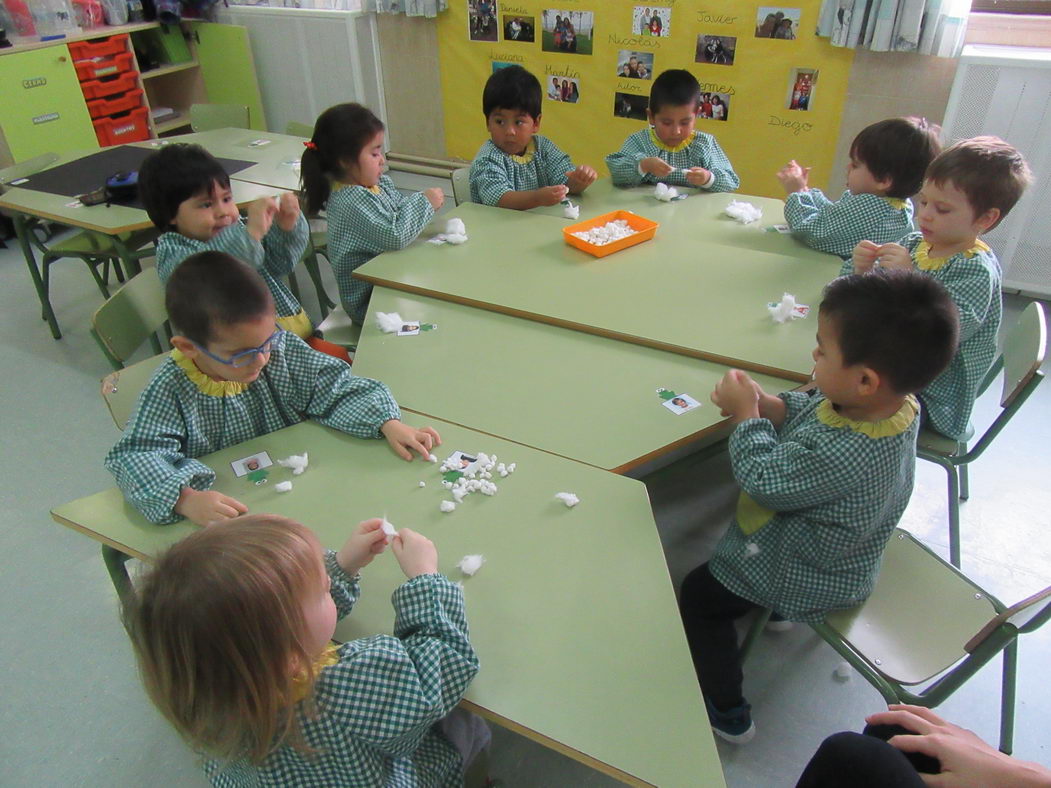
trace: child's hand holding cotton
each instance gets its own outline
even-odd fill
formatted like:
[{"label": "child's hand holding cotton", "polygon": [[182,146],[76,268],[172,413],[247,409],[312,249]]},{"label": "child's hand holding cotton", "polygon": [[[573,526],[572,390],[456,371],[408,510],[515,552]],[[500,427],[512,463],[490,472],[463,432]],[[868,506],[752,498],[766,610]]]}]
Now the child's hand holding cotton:
[{"label": "child's hand holding cotton", "polygon": [[358,524],[337,553],[337,561],[346,574],[353,577],[377,555],[383,552],[386,548],[388,538],[382,527],[385,518],[372,518]]}]

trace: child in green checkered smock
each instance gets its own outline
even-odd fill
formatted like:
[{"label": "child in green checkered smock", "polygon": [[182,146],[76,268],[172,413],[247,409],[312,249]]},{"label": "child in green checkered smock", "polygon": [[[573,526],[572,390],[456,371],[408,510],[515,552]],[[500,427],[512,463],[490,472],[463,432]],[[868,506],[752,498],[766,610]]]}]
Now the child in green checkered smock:
[{"label": "child in green checkered smock", "polygon": [[387,387],[378,381],[352,375],[348,364],[310,349],[302,340],[276,326],[272,300],[264,281],[247,265],[221,252],[204,252],[190,257],[175,270],[165,292],[168,312],[177,333],[171,341],[175,348],[144,389],[122,436],[104,460],[126,498],[153,523],[172,523],[184,517],[201,524],[245,511],[238,500],[211,489],[216,473],[196,458],[309,419],[362,438],[385,438],[404,459],[411,459],[410,449],[426,457],[438,436],[429,428],[417,430],[402,423],[398,406]]},{"label": "child in green checkered smock", "polygon": [[734,520],[709,561],[691,572],[684,581],[679,598],[683,621],[714,731],[728,740],[741,744],[755,734],[748,707],[742,695],[743,678],[734,620],[757,607],[770,608],[784,618],[806,622],[819,622],[828,611],[858,605],[872,592],[884,547],[912,494],[920,406],[912,393],[924,387],[952,358],[959,326],[949,294],[937,283],[915,272],[897,271],[878,275],[842,277],[828,285],[818,318],[814,376],[815,390],[768,395],[742,371],[730,370],[716,388],[711,400],[737,424],[729,440],[729,456],[741,492]]},{"label": "child in green checkered smock", "polygon": [[402,249],[414,241],[442,205],[445,196],[440,188],[433,188],[406,196],[399,191],[389,177],[384,175],[384,125],[369,109],[349,102],[331,107],[318,116],[311,141],[305,143],[301,171],[306,208],[312,215],[324,211],[327,219],[327,255],[335,274],[342,306],[354,324],[363,325],[373,285],[353,277],[355,270],[380,253]]},{"label": "child in green checkered smock", "polygon": [[542,88],[537,78],[521,66],[510,66],[498,70],[489,77],[483,91],[482,104],[490,139],[483,144],[472,162],[469,174],[471,201],[482,204],[520,210],[558,204],[570,194],[581,194],[597,177],[595,170],[585,164],[575,168],[570,158],[549,139],[536,133],[540,127]]},{"label": "child in green checkered smock", "polygon": [[931,162],[918,198],[919,208],[916,219],[920,232],[908,235],[898,243],[877,244],[868,239],[857,244],[852,261],[845,262],[843,272],[867,272],[877,264],[884,268],[914,268],[938,280],[950,293],[958,310],[961,329],[959,348],[950,366],[919,394],[927,424],[937,432],[957,440],[965,440],[970,433],[969,420],[980,385],[996,357],[997,336],[1002,317],[1001,271],[997,257],[978,236],[995,227],[1016,203],[1032,177],[1021,153],[996,137],[981,137],[956,143]]},{"label": "child in green checkered smock", "polygon": [[831,200],[819,189],[808,187],[809,168],[804,169],[793,160],[776,175],[787,193],[784,211],[786,221],[794,236],[813,248],[848,259],[859,240],[867,239],[880,243],[894,241],[913,230],[913,207],[909,198],[919,190],[926,168],[939,151],[938,128],[919,118],[893,118],[870,125],[856,136],[851,145],[847,174],[847,189],[838,201]]},{"label": "child in green checkered smock", "polygon": [[144,159],[139,178],[140,195],[153,223],[163,231],[156,244],[156,268],[162,283],[166,283],[174,269],[190,255],[208,250],[225,252],[253,266],[265,280],[273,297],[279,325],[307,341],[314,335],[314,327],[301,305],[282,280],[293,272],[309,241],[309,228],[294,194],[285,193],[281,197],[256,200],[249,206],[247,222],[241,218],[231,192],[229,177],[215,158],[198,145],[172,144]]},{"label": "child in green checkered smock", "polygon": [[652,84],[647,114],[650,126],[629,136],[619,151],[608,155],[605,160],[616,186],[636,186],[642,184],[666,183],[678,186],[692,186],[713,192],[731,192],[739,187],[740,181],[730,162],[713,135],[694,129],[700,107],[700,85],[690,72],[680,69],[663,71]]},{"label": "child in green checkered smock", "polygon": [[[462,787],[465,769],[488,747],[490,732],[481,719],[456,707],[480,666],[470,642],[462,589],[438,572],[438,554],[430,540],[406,528],[387,538],[379,518],[344,527],[339,551],[323,550],[314,534],[296,521],[270,514],[245,515],[196,532],[162,554],[125,605],[124,617],[150,699],[202,757],[202,766],[212,785],[230,788],[265,786],[393,788],[404,786]],[[398,562],[408,580],[393,592],[393,634],[375,634],[337,645],[330,644],[338,620],[350,615],[361,593],[360,574],[373,560]]]}]

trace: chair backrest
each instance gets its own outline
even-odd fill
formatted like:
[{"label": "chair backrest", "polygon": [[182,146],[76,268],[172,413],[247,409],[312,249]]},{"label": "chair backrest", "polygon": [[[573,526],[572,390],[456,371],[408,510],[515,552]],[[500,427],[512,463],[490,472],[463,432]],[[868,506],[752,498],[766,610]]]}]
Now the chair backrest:
[{"label": "chair backrest", "polygon": [[453,171],[451,175],[454,199],[456,205],[471,201],[470,192],[469,175],[470,167],[462,167]]},{"label": "chair backrest", "polygon": [[1003,356],[1004,381],[1001,402],[1002,407],[1009,407],[1038,373],[1047,351],[1047,332],[1046,317],[1040,302],[1033,301],[1024,310],[1016,323],[1005,338]]},{"label": "chair backrest", "polygon": [[250,122],[249,108],[245,105],[229,104],[195,104],[190,107],[190,115],[191,127],[194,132],[206,131],[214,129],[230,127],[237,128],[250,128]]},{"label": "chair backrest", "polygon": [[145,269],[129,281],[96,310],[91,322],[93,333],[111,363],[116,362],[121,366],[148,338],[162,327],[167,320],[164,298],[164,291],[155,268]]},{"label": "chair backrest", "polygon": [[1020,631],[1029,631],[1041,625],[1051,616],[1051,585],[1016,604],[1011,606],[987,623],[985,627],[965,645],[965,651],[973,652],[996,628],[1007,622]]},{"label": "chair backrest", "polygon": [[306,138],[308,139],[312,137],[314,128],[313,124],[307,124],[296,121],[289,121],[284,132],[288,135]]}]

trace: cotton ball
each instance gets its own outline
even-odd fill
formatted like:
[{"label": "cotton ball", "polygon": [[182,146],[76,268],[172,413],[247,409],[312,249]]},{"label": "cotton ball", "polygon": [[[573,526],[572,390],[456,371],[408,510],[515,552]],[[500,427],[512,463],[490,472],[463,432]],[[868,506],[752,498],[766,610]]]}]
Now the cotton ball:
[{"label": "cotton ball", "polygon": [[489,480],[493,477],[492,476],[491,472],[487,471],[484,471],[482,475],[483,480],[484,479]]},{"label": "cotton ball", "polygon": [[580,209],[580,205],[575,205],[571,202],[567,200],[564,206],[563,214],[565,219],[575,220],[579,218]]},{"label": "cotton ball", "polygon": [[458,487],[452,489],[451,493],[456,504],[462,503],[464,497],[470,493],[463,488]]},{"label": "cotton ball", "polygon": [[454,501],[444,500],[440,502],[439,508],[442,512],[447,513],[451,512],[455,510],[457,505]]},{"label": "cotton ball", "polygon": [[426,486],[426,482],[421,480],[421,481],[418,482],[418,486],[421,488],[427,487]]},{"label": "cotton ball", "polygon": [[429,462],[433,463],[437,463],[438,459],[436,455],[432,453],[430,453],[427,458]]},{"label": "cotton ball", "polygon": [[482,564],[486,562],[486,556],[464,556],[456,566],[459,567],[459,571],[470,577],[480,569]]},{"label": "cotton ball", "polygon": [[759,554],[760,550],[759,546],[755,542],[750,542],[745,545],[745,552],[747,557],[753,557]]},{"label": "cotton ball", "polygon": [[485,453],[479,452],[477,455],[476,459],[479,464],[483,466],[487,466],[491,462],[491,458]]},{"label": "cotton ball", "polygon": [[845,661],[841,661],[834,670],[834,677],[839,681],[844,682],[849,681],[853,674],[853,669],[849,662]]},{"label": "cotton ball", "polygon": [[466,231],[464,222],[459,218],[449,218],[446,224],[445,232],[448,236],[453,234],[466,236]]},{"label": "cotton ball", "polygon": [[467,235],[459,234],[449,234],[445,236],[445,242],[451,244],[455,245],[459,245],[465,243],[468,239]]},{"label": "cotton ball", "polygon": [[376,319],[377,325],[382,332],[387,333],[397,333],[401,328],[404,322],[399,313],[390,313],[376,312]]},{"label": "cotton ball", "polygon": [[506,472],[506,465],[503,463],[499,463],[496,467],[497,472],[502,474]]},{"label": "cotton ball", "polygon": [[448,489],[453,487],[453,483],[447,480],[443,480],[442,482],[442,486]]},{"label": "cotton ball", "polygon": [[491,454],[490,461],[495,464],[498,460],[498,459],[497,455],[493,454],[492,456]]},{"label": "cotton ball", "polygon": [[384,517],[381,522],[381,528],[384,534],[388,537],[392,538],[396,536],[397,532],[393,525]]},{"label": "cotton ball", "polygon": [[508,471],[506,469],[504,470],[499,471],[499,475],[501,478],[505,478],[509,475]]},{"label": "cotton ball", "polygon": [[290,492],[294,484],[290,481],[282,481],[275,484],[274,489],[280,493]]},{"label": "cotton ball", "polygon": [[480,481],[475,479],[470,479],[467,483],[467,489],[471,491],[477,491],[480,487]]},{"label": "cotton ball", "polygon": [[780,302],[772,305],[768,304],[767,308],[773,320],[778,323],[783,323],[787,321],[791,315],[796,305],[795,297],[789,293],[784,293]]},{"label": "cotton ball", "polygon": [[513,462],[507,465],[507,470],[509,473],[513,473],[515,471],[516,467],[516,463]]},{"label": "cotton ball", "polygon": [[762,209],[748,202],[733,200],[726,206],[725,213],[743,224],[746,224],[758,221],[762,216]]},{"label": "cotton ball", "polygon": [[305,451],[302,455],[291,455],[288,457],[277,461],[280,466],[291,469],[294,475],[299,475],[303,473],[308,466],[308,455]]},{"label": "cotton ball", "polygon": [[677,189],[666,184],[662,183],[657,183],[654,194],[655,198],[661,201],[669,202],[677,198],[679,194]]},{"label": "cotton ball", "polygon": [[580,501],[579,497],[573,493],[565,492],[560,492],[555,494],[555,498],[563,502],[567,507],[571,508],[577,505]]}]

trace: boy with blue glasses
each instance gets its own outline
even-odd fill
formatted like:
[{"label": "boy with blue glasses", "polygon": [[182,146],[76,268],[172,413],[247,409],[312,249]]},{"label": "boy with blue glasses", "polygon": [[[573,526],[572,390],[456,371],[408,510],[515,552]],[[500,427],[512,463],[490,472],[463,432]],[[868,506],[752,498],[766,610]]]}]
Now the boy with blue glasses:
[{"label": "boy with blue glasses", "polygon": [[385,437],[402,459],[411,460],[413,450],[426,459],[441,439],[432,427],[417,429],[400,422],[400,410],[384,383],[351,374],[348,364],[315,351],[294,334],[276,327],[274,301],[264,280],[250,266],[225,253],[210,251],[192,255],[173,271],[166,288],[166,308],[178,334],[171,339],[174,349],[146,386],[123,435],[104,461],[127,499],[151,521],[162,525],[186,518],[201,525],[242,514],[248,509],[237,500],[211,488],[216,474],[196,458],[310,418],[363,439]]}]

